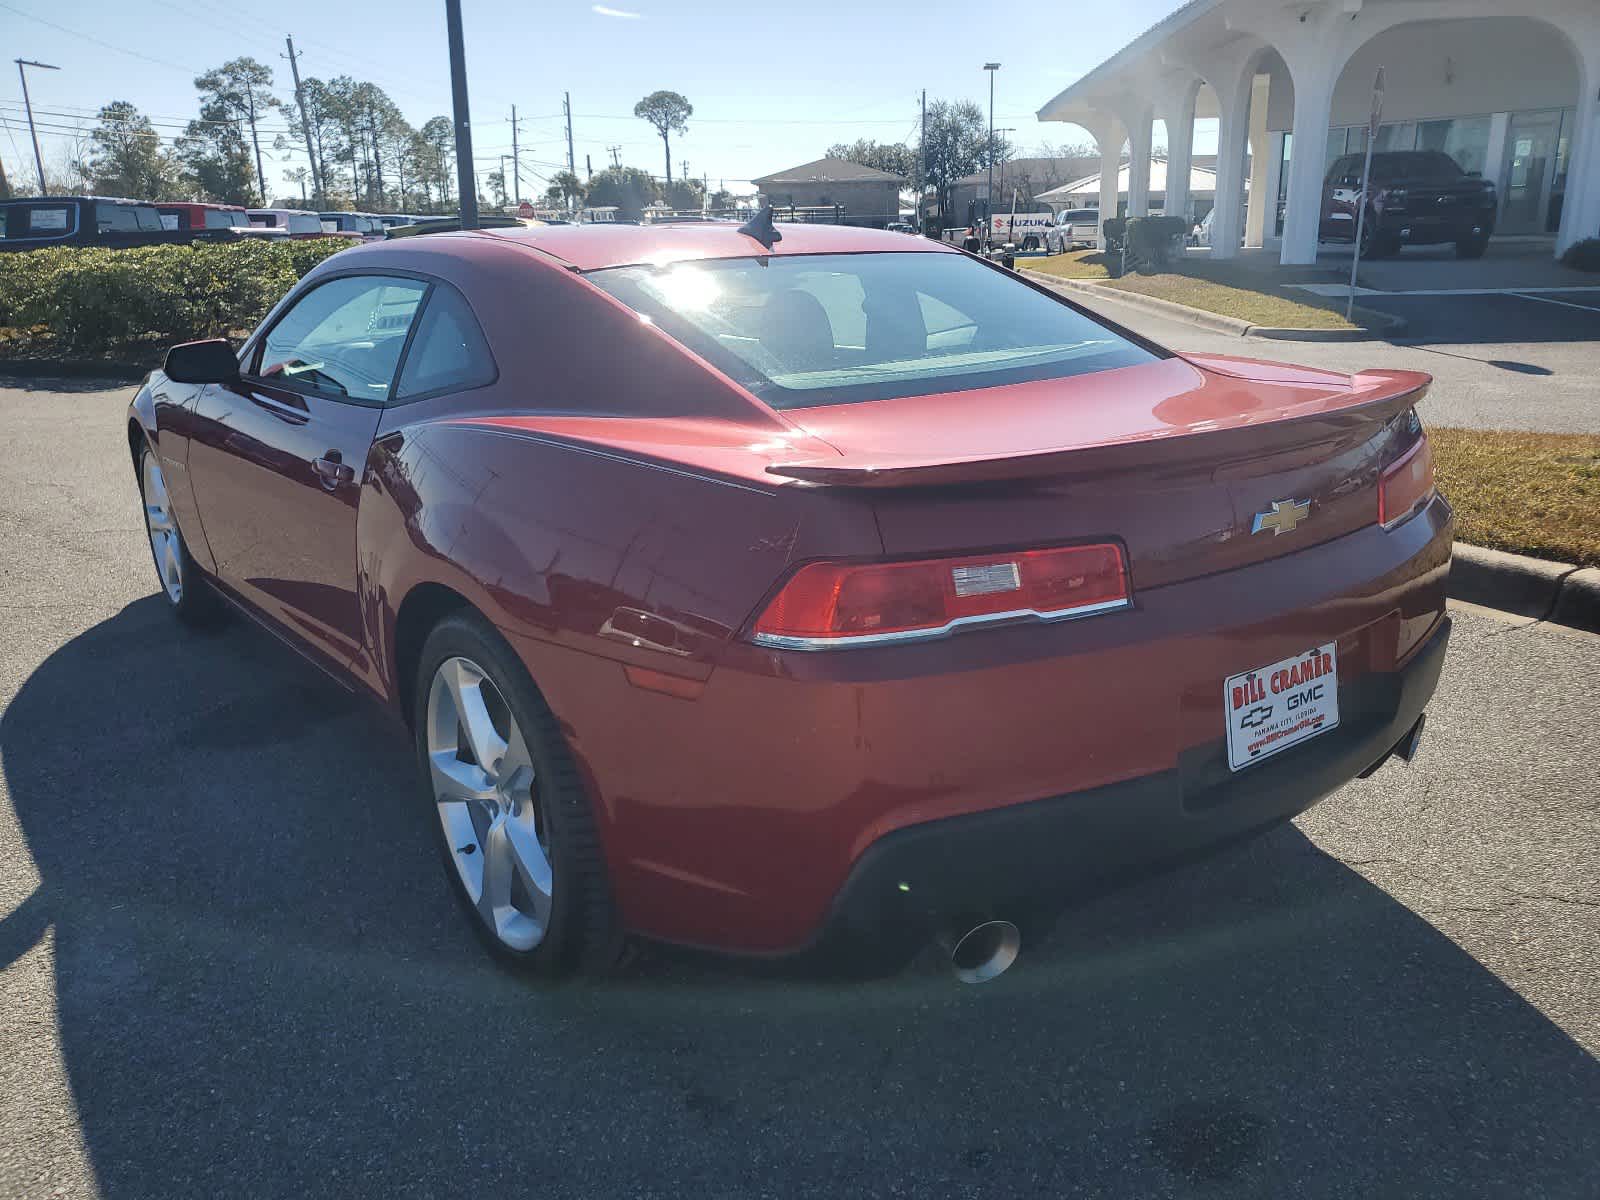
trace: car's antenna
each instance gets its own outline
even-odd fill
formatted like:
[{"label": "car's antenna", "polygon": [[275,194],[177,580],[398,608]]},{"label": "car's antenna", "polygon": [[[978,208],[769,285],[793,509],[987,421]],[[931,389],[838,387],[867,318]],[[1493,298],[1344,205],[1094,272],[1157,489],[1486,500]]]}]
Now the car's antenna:
[{"label": "car's antenna", "polygon": [[772,205],[769,201],[748,221],[738,227],[738,232],[753,238],[770,250],[775,243],[782,240],[782,235],[774,226]]}]

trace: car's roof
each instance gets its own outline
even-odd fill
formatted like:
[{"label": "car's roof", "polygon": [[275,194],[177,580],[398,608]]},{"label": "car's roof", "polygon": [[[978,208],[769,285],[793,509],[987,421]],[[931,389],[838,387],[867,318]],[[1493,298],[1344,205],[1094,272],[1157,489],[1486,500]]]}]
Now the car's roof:
[{"label": "car's roof", "polygon": [[731,221],[642,225],[608,223],[536,226],[522,229],[496,229],[461,235],[444,234],[430,241],[440,242],[453,237],[493,237],[535,248],[583,271],[634,264],[700,259],[840,253],[895,252],[960,252],[931,239],[911,239],[902,234],[883,230],[845,226],[802,224],[778,224],[781,239],[768,249],[750,235],[739,232],[739,225]]}]

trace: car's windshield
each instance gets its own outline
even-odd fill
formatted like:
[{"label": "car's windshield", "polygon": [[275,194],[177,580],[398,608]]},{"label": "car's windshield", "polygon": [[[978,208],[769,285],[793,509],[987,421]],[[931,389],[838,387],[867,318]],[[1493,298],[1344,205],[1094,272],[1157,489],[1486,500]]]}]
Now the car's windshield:
[{"label": "car's windshield", "polygon": [[747,387],[769,405],[782,408],[840,404],[1071,376],[1151,361],[1158,356],[1067,305],[967,256],[934,252],[882,253],[731,259],[606,269],[592,273],[590,279]]},{"label": "car's windshield", "polygon": [[291,235],[308,234],[317,234],[323,232],[323,226],[316,216],[307,214],[303,215],[296,214],[287,217],[287,230]]}]

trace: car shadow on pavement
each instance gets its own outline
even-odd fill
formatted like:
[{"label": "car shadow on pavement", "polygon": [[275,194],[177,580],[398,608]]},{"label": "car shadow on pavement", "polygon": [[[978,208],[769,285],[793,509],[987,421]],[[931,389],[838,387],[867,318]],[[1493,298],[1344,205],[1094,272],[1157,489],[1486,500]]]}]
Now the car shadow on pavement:
[{"label": "car shadow on pavement", "polygon": [[1600,1152],[1600,1063],[1436,928],[1287,826],[1202,864],[1079,905],[1002,980],[966,989],[928,961],[872,983],[773,978],[656,951],[619,979],[539,986],[492,968],[470,935],[440,873],[404,740],[377,715],[239,621],[204,637],[181,632],[151,596],[70,641],[32,673],[0,721],[0,763],[42,885],[0,924],[0,966],[32,951],[53,953],[60,1042],[85,1141],[104,1196],[533,1194],[544,1196],[1042,1195],[1227,1196],[1594,1195]]}]

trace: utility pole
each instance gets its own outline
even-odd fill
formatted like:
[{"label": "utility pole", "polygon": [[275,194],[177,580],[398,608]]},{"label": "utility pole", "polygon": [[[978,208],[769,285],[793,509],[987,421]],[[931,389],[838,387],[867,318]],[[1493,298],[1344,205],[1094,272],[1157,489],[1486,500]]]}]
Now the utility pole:
[{"label": "utility pole", "polygon": [[48,194],[41,154],[31,107],[31,99],[27,88],[25,68],[30,66],[40,69],[59,70],[59,67],[35,61],[18,58],[16,62],[21,80],[30,133],[34,151],[39,183],[39,192],[40,196]]},{"label": "utility pole", "polygon": [[613,167],[620,169],[620,145],[612,145],[607,148],[611,155],[613,160]]},{"label": "utility pole", "polygon": [[460,214],[460,228],[478,229],[479,219],[473,161],[460,0],[445,0],[455,133]]},{"label": "utility pole", "polygon": [[511,157],[513,164],[513,204],[520,204],[520,162],[518,144],[518,126],[516,106],[512,104],[511,111],[511,119],[513,148]]},{"label": "utility pole", "polygon": [[266,188],[262,158],[257,131],[254,97],[254,85],[247,82],[248,117],[257,170],[257,179],[263,206],[269,203]]},{"label": "utility pole", "polygon": [[[566,122],[567,157],[569,174],[576,178],[574,149],[573,144],[572,117],[570,98],[570,92],[564,92],[564,110]],[[569,199],[569,210],[575,201],[575,196]]]},{"label": "utility pole", "polygon": [[921,91],[921,120],[919,146],[919,185],[917,195],[918,217],[918,227],[921,232],[925,221],[925,194],[927,186],[927,151],[926,138],[927,134],[926,123],[927,110],[926,103],[926,88]]},{"label": "utility pole", "polygon": [[293,47],[292,36],[286,34],[287,57],[290,63],[294,82],[296,104],[300,114],[303,132],[310,166],[312,186],[312,195],[319,207],[325,203],[323,182],[319,170],[316,153],[313,146],[309,119],[303,97],[303,92],[298,67],[298,56]]},{"label": "utility pole", "polygon": [[[1004,160],[1001,160],[999,164],[1000,168],[1000,185],[1001,201],[1002,205],[1005,203]],[[1002,136],[1016,131],[1015,127],[1003,127],[993,131],[995,135]],[[997,142],[996,140],[996,157],[997,155]]]},{"label": "utility pole", "polygon": [[990,219],[993,209],[993,171],[995,152],[994,123],[994,95],[995,75],[1001,65],[997,62],[985,63],[984,68],[990,75],[989,133],[988,174],[986,189],[985,216],[985,244],[987,245],[992,224]]}]

